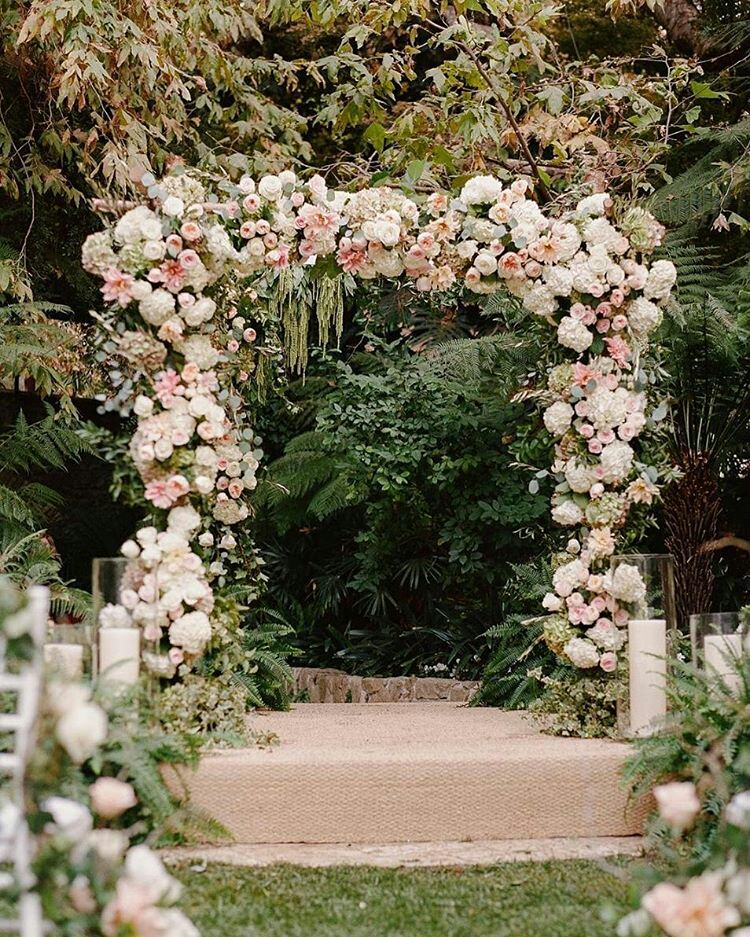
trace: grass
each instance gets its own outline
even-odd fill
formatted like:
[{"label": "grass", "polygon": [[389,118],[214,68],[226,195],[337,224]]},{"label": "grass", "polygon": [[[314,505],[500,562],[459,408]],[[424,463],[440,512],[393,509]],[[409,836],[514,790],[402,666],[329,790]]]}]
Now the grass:
[{"label": "grass", "polygon": [[215,864],[200,872],[186,865],[172,870],[186,885],[182,906],[206,937],[612,937],[617,919],[629,910],[626,865],[621,861],[606,864],[581,861],[556,861],[543,863],[517,863],[498,866],[431,870],[336,867],[319,869],[281,865],[259,868],[239,868]]}]

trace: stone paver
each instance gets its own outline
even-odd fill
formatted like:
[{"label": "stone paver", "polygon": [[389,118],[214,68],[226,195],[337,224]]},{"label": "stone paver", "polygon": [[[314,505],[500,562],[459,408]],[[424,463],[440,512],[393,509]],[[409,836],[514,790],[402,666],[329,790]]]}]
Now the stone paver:
[{"label": "stone paver", "polygon": [[170,862],[189,862],[193,864],[212,862],[253,867],[285,863],[309,867],[320,867],[361,865],[383,867],[433,867],[491,865],[510,862],[579,859],[598,859],[616,855],[639,856],[643,853],[643,841],[640,836],[593,838],[466,842],[443,842],[376,844],[275,844],[186,847],[161,851],[163,858]]}]

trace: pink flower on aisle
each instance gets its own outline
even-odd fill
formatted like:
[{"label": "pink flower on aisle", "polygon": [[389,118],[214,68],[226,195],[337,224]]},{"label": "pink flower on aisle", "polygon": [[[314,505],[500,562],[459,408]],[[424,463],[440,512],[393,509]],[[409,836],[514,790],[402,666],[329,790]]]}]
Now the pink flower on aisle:
[{"label": "pink flower on aisle", "polygon": [[672,782],[654,787],[654,794],[661,817],[676,830],[682,831],[690,826],[700,811],[701,805],[694,785],[690,782]]},{"label": "pink flower on aisle", "polygon": [[115,896],[103,909],[101,921],[101,929],[105,937],[114,937],[124,932],[130,933],[139,937],[160,937],[163,933],[161,925],[161,914],[154,904],[152,888],[123,876],[117,883]]},{"label": "pink flower on aisle", "polygon": [[117,302],[120,306],[124,307],[128,306],[132,299],[132,288],[135,281],[133,276],[121,271],[114,267],[110,267],[104,274],[104,284],[101,288],[101,292],[105,301],[110,303]]},{"label": "pink flower on aisle", "polygon": [[163,262],[159,269],[161,277],[161,281],[170,292],[176,293],[180,292],[185,281],[185,269],[179,259],[171,259]]},{"label": "pink flower on aisle", "polygon": [[93,811],[101,817],[108,820],[114,819],[136,805],[137,799],[133,787],[127,783],[111,777],[100,777],[88,788]]},{"label": "pink flower on aisle", "polygon": [[727,904],[721,890],[722,876],[720,872],[710,872],[689,880],[684,890],[671,883],[664,882],[657,885],[643,897],[642,905],[655,921],[669,937],[723,937],[728,929],[741,923],[739,912]]},{"label": "pink flower on aisle", "polygon": [[162,406],[167,407],[173,402],[176,391],[181,383],[180,375],[177,372],[170,368],[158,375],[154,385],[155,394]]}]

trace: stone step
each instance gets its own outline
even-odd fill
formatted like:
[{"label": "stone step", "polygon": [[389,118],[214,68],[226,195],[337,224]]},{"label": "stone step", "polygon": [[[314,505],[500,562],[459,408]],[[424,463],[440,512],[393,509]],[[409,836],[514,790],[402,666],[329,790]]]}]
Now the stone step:
[{"label": "stone step", "polygon": [[623,837],[641,833],[645,806],[630,804],[619,782],[619,771],[629,751],[628,745],[602,740],[561,739],[542,735],[523,713],[474,708],[441,702],[410,704],[296,705],[291,712],[253,714],[250,727],[255,732],[277,734],[281,742],[277,746],[216,752],[205,755],[195,773],[187,779],[194,803],[225,825],[238,843],[386,843],[519,840],[565,837]]}]

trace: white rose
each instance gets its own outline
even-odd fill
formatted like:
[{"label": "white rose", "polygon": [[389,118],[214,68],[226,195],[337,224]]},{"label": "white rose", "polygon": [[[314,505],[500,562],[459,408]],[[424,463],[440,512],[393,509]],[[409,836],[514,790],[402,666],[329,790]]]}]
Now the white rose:
[{"label": "white rose", "polygon": [[565,478],[572,491],[579,493],[584,493],[588,492],[593,481],[593,471],[591,467],[583,463],[579,463],[576,459],[570,459],[566,465],[564,471]]},{"label": "white rose", "polygon": [[750,791],[745,790],[733,796],[726,808],[725,816],[728,823],[740,829],[746,830],[750,830]]},{"label": "white rose", "polygon": [[267,175],[262,177],[258,184],[258,192],[264,198],[270,200],[277,200],[283,193],[283,184],[279,176]]},{"label": "white rose", "polygon": [[129,559],[134,559],[138,557],[140,553],[140,548],[134,540],[129,539],[122,544],[120,551],[123,556]]},{"label": "white rose", "polygon": [[201,475],[194,478],[193,486],[198,493],[204,495],[210,493],[214,487],[214,482],[209,476]]},{"label": "white rose", "polygon": [[158,535],[157,529],[153,526],[149,526],[138,529],[135,536],[138,542],[143,546],[155,543]]},{"label": "white rose", "polygon": [[495,256],[488,251],[480,251],[474,259],[473,263],[483,276],[489,276],[497,272],[497,260]]},{"label": "white rose", "polygon": [[154,408],[154,404],[152,399],[143,395],[138,395],[134,403],[133,409],[136,415],[140,417],[150,416]]},{"label": "white rose", "polygon": [[122,831],[104,828],[93,830],[88,836],[82,845],[87,849],[92,850],[102,862],[108,865],[113,866],[121,861],[129,845],[128,837]]},{"label": "white rose", "polygon": [[164,256],[166,248],[165,242],[161,240],[152,240],[146,242],[142,248],[142,252],[145,259],[152,261],[161,260]]},{"label": "white rose", "polygon": [[93,810],[101,817],[105,819],[113,819],[135,806],[137,801],[134,789],[131,785],[116,778],[103,776],[99,778],[88,788]]},{"label": "white rose", "polygon": [[169,195],[162,204],[162,212],[169,216],[176,217],[180,217],[184,214],[185,206],[183,200],[179,197]]},{"label": "white rose", "polygon": [[104,711],[97,705],[93,703],[84,703],[68,711],[59,719],[56,729],[56,737],[74,763],[80,764],[87,760],[106,739],[107,735],[107,717]]},{"label": "white rose", "polygon": [[562,602],[561,598],[553,593],[547,593],[542,600],[542,604],[545,609],[552,612],[555,612],[560,610],[562,606]]},{"label": "white rose", "polygon": [[93,819],[88,809],[82,804],[73,800],[57,796],[51,796],[42,801],[41,806],[42,810],[51,815],[53,823],[46,826],[45,831],[53,835],[60,835],[74,843],[79,842],[86,838],[93,828]]},{"label": "white rose", "polygon": [[321,200],[325,198],[327,193],[327,185],[324,178],[320,174],[316,174],[309,179],[307,184],[310,192],[316,199]]},{"label": "white rose", "polygon": [[548,432],[554,436],[562,436],[570,427],[574,414],[574,408],[569,404],[562,401],[557,401],[550,406],[545,412],[543,417],[545,426]]}]

